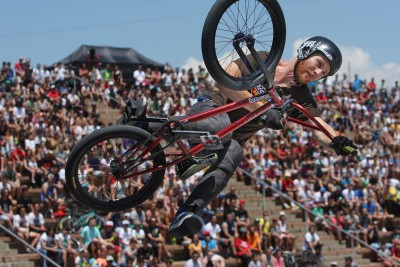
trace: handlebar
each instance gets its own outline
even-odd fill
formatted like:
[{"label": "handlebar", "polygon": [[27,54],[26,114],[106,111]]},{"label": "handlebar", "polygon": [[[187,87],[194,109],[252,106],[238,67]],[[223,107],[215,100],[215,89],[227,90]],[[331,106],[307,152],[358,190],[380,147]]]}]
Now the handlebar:
[{"label": "handlebar", "polygon": [[[288,117],[288,120],[302,125],[306,127],[309,127],[322,132],[332,141],[333,137],[331,133],[312,115],[301,105],[297,103],[292,99],[288,99],[284,101],[282,99],[276,90],[281,88],[277,87],[273,87],[268,90],[269,94],[277,106],[281,113],[287,113],[288,109],[294,108],[300,111],[304,114],[311,120],[316,124],[312,124],[293,118]],[[350,146],[339,147],[341,150],[352,155],[357,155],[357,149]]]}]

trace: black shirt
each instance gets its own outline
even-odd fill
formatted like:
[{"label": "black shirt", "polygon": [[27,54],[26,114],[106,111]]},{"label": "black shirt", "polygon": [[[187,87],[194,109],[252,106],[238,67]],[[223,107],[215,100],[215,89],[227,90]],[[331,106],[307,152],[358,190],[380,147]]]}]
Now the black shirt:
[{"label": "black shirt", "polygon": [[[307,110],[312,116],[317,117],[321,116],[321,114],[317,107],[317,103],[312,94],[307,84],[305,85],[296,84],[288,88],[281,88],[281,96],[284,100],[290,98],[295,100],[299,104],[306,108]],[[257,132],[265,127],[258,118],[252,120],[243,126],[233,132],[233,138],[241,144],[243,144]],[[228,112],[231,122],[234,122],[251,112],[244,108],[239,109]],[[227,99],[218,92],[212,95],[212,100],[219,105],[223,105],[232,102],[230,99]],[[293,109],[287,112],[288,117],[295,118],[304,121],[308,119],[304,114],[296,109]],[[241,60],[237,60],[236,62],[243,76],[248,71]],[[261,59],[266,59],[267,53],[265,52],[259,52]],[[248,57],[249,62],[254,66],[254,60],[250,54]],[[251,94],[256,95],[254,87]]]}]

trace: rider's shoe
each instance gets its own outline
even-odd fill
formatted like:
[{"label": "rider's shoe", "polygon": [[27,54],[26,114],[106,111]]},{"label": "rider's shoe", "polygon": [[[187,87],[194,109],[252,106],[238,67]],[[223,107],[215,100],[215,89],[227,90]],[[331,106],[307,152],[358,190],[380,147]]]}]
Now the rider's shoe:
[{"label": "rider's shoe", "polygon": [[[139,98],[135,101],[132,97],[131,99],[129,99],[124,109],[123,115],[117,122],[117,124],[126,124],[131,121],[134,121],[132,117],[145,117],[146,115],[147,106],[147,102],[146,98]],[[136,126],[143,128],[144,124],[145,123],[139,122],[134,122],[133,125]]]},{"label": "rider's shoe", "polygon": [[204,157],[191,157],[179,163],[175,166],[177,175],[179,178],[184,180],[187,179],[204,168],[213,165],[218,159],[218,157],[216,153],[214,153]]},{"label": "rider's shoe", "polygon": [[186,212],[184,211],[178,213],[170,225],[168,232],[171,237],[180,238],[178,237],[190,236],[195,234],[201,231],[204,225],[202,218],[194,213],[190,212]]}]

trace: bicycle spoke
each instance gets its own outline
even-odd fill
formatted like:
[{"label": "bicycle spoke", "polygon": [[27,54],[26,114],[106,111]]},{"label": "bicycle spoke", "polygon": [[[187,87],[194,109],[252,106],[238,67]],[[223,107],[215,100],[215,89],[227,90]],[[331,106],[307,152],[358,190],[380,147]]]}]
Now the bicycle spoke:
[{"label": "bicycle spoke", "polygon": [[[234,43],[239,44],[239,48],[243,51],[244,55],[249,55],[250,51],[247,46],[247,39],[253,37],[255,40],[254,44],[256,51],[263,51],[270,52],[272,46],[274,34],[273,22],[268,9],[258,0],[245,0],[243,1],[237,1],[227,8],[220,18],[215,34],[214,49],[216,55],[220,66],[224,69],[227,74],[231,72],[231,63],[237,60],[241,60],[239,54],[233,46]],[[253,75],[254,72],[241,76],[244,77]],[[244,37],[237,38],[238,34],[239,35]],[[252,66],[256,69],[257,69],[257,66]]]}]

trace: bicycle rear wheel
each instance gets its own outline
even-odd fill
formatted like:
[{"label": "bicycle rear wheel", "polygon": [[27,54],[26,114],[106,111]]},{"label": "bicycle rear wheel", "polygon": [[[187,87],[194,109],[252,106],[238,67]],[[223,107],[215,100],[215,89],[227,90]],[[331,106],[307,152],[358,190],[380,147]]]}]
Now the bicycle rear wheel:
[{"label": "bicycle rear wheel", "polygon": [[[230,89],[240,91],[249,89],[264,83],[268,87],[272,86],[273,81],[268,81],[263,73],[257,63],[247,68],[247,73],[242,73],[240,77],[235,77],[236,71],[232,63],[243,60],[251,54],[247,44],[253,40],[255,50],[258,51],[268,52],[264,62],[269,73],[273,73],[282,55],[285,43],[286,31],[284,16],[280,6],[276,0],[220,0],[215,2],[207,17],[203,28],[202,37],[202,52],[204,61],[208,71],[215,81]],[[239,54],[243,52],[242,57]]]},{"label": "bicycle rear wheel", "polygon": [[112,212],[127,209],[140,204],[149,198],[156,191],[163,181],[165,169],[150,171],[156,167],[165,166],[166,162],[164,153],[160,145],[157,145],[147,153],[146,151],[154,138],[151,134],[139,128],[127,125],[115,125],[98,130],[83,138],[73,149],[68,159],[66,166],[66,182],[71,192],[76,199],[83,204],[95,210]]}]

